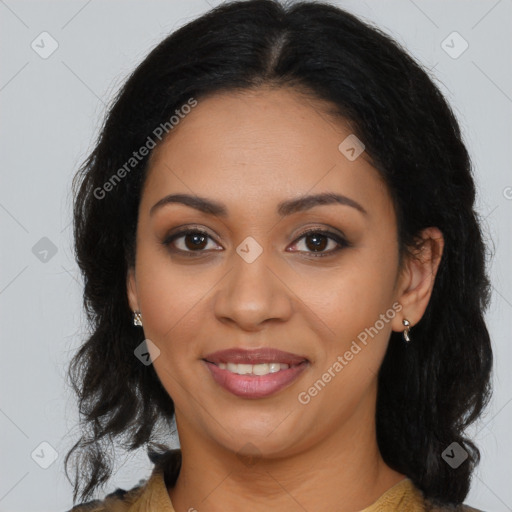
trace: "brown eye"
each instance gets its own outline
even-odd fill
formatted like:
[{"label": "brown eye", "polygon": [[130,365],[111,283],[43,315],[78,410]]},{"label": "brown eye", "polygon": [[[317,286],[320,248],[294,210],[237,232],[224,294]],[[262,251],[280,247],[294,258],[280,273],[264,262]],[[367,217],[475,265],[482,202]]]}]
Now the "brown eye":
[{"label": "brown eye", "polygon": [[191,233],[184,235],[184,244],[186,248],[191,250],[202,249],[206,248],[207,242],[207,236],[200,233]]},{"label": "brown eye", "polygon": [[195,229],[193,230],[186,230],[173,234],[165,239],[162,243],[167,246],[174,252],[190,253],[199,253],[204,252],[208,245],[208,242],[211,238],[207,232]]},{"label": "brown eye", "polygon": [[306,247],[314,252],[326,250],[325,249],[328,245],[330,239],[324,235],[316,233],[317,234],[309,234],[304,237],[306,241]]},{"label": "brown eye", "polygon": [[[305,250],[299,252],[305,252],[310,254],[315,257],[327,256],[339,251],[343,248],[349,246],[350,244],[337,234],[328,231],[316,229],[312,229],[303,233],[295,243],[294,246],[298,245],[299,241],[304,239]],[[329,246],[330,243],[331,248],[330,250],[326,250]]]},{"label": "brown eye", "polygon": [[[207,232],[197,229],[188,229],[170,235],[162,242],[170,251],[188,256],[199,256],[212,250],[220,250],[214,246],[208,249],[208,242],[213,240]],[[339,235],[335,233],[319,229],[311,229],[304,232],[297,240],[294,244],[294,246],[298,245],[300,241],[304,240],[305,249],[299,251],[317,257],[332,255],[345,247],[349,247],[351,245]]]}]

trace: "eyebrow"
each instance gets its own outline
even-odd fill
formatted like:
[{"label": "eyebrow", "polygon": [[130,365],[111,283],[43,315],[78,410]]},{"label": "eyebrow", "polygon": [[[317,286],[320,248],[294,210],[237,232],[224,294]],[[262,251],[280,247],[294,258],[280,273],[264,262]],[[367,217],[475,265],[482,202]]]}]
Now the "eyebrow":
[{"label": "eyebrow", "polygon": [[[284,201],[278,204],[277,211],[278,215],[282,217],[307,210],[320,205],[324,205],[339,204],[355,208],[363,214],[368,215],[367,211],[356,201],[346,196],[333,193],[321,193]],[[218,216],[224,218],[228,217],[228,211],[225,205],[216,201],[202,197],[186,194],[173,194],[165,196],[151,207],[149,214],[151,216],[159,209],[169,204],[177,203],[186,205],[207,214]]]}]

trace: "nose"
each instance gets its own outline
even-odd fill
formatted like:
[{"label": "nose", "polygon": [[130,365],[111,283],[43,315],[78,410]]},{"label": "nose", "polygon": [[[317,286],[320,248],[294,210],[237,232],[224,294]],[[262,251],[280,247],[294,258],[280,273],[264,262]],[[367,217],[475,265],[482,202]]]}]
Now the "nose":
[{"label": "nose", "polygon": [[233,266],[221,282],[214,297],[214,312],[219,321],[226,323],[236,324],[239,328],[248,331],[257,331],[263,329],[265,325],[271,321],[284,322],[290,318],[293,312],[293,294],[278,269],[273,267],[265,250],[257,259],[249,263],[236,253],[233,254]]}]

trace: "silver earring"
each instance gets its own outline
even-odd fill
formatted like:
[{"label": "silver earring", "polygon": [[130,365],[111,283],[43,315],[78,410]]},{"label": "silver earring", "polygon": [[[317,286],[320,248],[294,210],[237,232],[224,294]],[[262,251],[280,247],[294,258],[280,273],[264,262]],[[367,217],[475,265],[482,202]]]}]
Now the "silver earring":
[{"label": "silver earring", "polygon": [[403,336],[406,343],[409,343],[410,341],[409,333],[410,331],[410,323],[407,319],[403,319],[402,324],[406,327],[404,331],[403,332]]},{"label": "silver earring", "polygon": [[142,319],[141,312],[139,311],[134,311],[133,314],[133,324],[136,326],[142,326]]}]

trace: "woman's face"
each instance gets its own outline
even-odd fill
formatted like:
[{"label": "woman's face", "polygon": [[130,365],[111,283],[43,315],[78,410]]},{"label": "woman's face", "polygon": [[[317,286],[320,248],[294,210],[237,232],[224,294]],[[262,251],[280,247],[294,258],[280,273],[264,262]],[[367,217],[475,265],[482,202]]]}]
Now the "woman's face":
[{"label": "woman's face", "polygon": [[[422,313],[402,308],[406,282],[398,272],[397,226],[390,195],[363,151],[350,139],[339,146],[352,132],[322,112],[319,103],[306,100],[293,91],[260,89],[252,92],[216,95],[201,101],[174,128],[167,139],[153,152],[139,210],[135,272],[128,275],[128,291],[132,310],[141,310],[145,337],[158,347],[160,354],[153,353],[155,371],[174,402],[182,446],[186,437],[238,452],[251,449],[267,456],[289,455],[327,440],[361,432],[361,426],[372,422],[375,408],[376,377],[392,330],[403,331],[402,318],[409,318],[412,325]],[[299,356],[288,370],[279,364],[287,357],[263,352],[262,359],[251,359],[258,367],[218,365],[243,361],[228,354],[217,359],[210,354],[232,348],[246,350],[270,348]],[[151,209],[164,198],[175,193],[221,205],[225,213],[212,214],[178,202],[165,202]],[[323,204],[305,199],[320,194],[336,194],[347,199]],[[179,236],[170,242],[170,236],[185,229],[206,231]],[[270,373],[266,376],[238,375],[242,372]],[[280,207],[281,203],[297,201],[299,206]],[[330,231],[334,239],[321,234]]]}]

